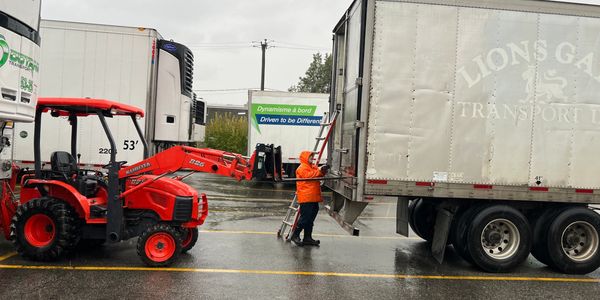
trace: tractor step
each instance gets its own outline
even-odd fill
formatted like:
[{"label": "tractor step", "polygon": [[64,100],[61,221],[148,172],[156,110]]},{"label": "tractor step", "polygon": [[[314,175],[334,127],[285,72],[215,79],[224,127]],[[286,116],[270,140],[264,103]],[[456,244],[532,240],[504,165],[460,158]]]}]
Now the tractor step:
[{"label": "tractor step", "polygon": [[91,218],[102,218],[106,217],[107,213],[107,209],[106,205],[93,205],[91,206],[90,207],[90,214]]}]

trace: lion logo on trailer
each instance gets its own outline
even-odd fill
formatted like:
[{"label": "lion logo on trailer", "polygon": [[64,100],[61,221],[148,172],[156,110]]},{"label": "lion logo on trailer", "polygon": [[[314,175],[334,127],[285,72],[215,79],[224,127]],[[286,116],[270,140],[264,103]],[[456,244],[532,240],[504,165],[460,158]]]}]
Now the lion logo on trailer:
[{"label": "lion logo on trailer", "polygon": [[[529,66],[527,70],[523,72],[522,77],[526,82],[526,91],[527,95],[525,99],[521,100],[522,103],[533,103],[535,101],[542,104],[554,102],[553,99],[556,101],[567,102],[567,97],[564,93],[564,89],[567,85],[567,81],[564,77],[558,76],[556,70],[552,69],[545,72],[538,77],[534,66]],[[533,99],[535,98],[537,93],[537,99]]]}]

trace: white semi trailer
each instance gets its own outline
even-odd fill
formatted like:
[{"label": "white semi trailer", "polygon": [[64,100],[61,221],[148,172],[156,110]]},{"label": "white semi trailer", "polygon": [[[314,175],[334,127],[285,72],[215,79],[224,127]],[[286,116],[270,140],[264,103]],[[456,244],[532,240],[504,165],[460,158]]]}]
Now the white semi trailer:
[{"label": "white semi trailer", "polygon": [[[143,108],[146,113],[143,121],[139,122],[150,145],[151,154],[175,144],[193,143],[203,135],[204,125],[204,103],[196,100],[192,90],[193,68],[193,54],[185,45],[164,39],[155,29],[45,20],[41,20],[41,31],[44,38],[40,62],[45,66],[41,71],[40,96],[51,97],[84,97],[113,100]],[[108,140],[97,136],[95,132],[103,132],[99,120],[81,120],[77,147],[80,151],[77,158],[80,164],[97,167],[110,155]],[[119,148],[117,159],[132,162],[143,160],[143,148],[134,129],[122,122],[127,120],[107,120]],[[64,121],[45,115],[44,120],[52,132],[44,133],[42,143],[42,158],[49,160],[52,149],[70,142],[70,130]],[[33,162],[33,124],[18,124],[16,128],[15,151],[14,159],[24,165]]]},{"label": "white semi trailer", "polygon": [[[299,156],[301,151],[310,150],[314,147],[324,113],[329,110],[329,95],[320,93],[304,93],[249,90],[248,97],[248,153],[252,153],[258,143],[280,145],[285,153],[282,158],[283,171],[287,177],[295,177],[295,170],[300,165]],[[327,159],[327,150],[322,157],[322,163]]]},{"label": "white semi trailer", "polygon": [[409,224],[417,234],[431,242],[434,257],[441,262],[447,244],[451,244],[460,256],[488,272],[506,272],[519,265],[532,253],[541,262],[565,273],[589,273],[600,266],[600,216],[588,206],[600,203],[600,13],[600,6],[545,1],[493,0],[485,1],[463,0],[452,1],[438,0],[355,0],[334,29],[334,61],[331,111],[339,110],[341,114],[329,149],[333,176],[349,177],[344,180],[326,182],[335,194],[328,210],[345,228],[356,231],[352,224],[368,203],[379,197],[397,198],[397,232],[407,236]]},{"label": "white semi trailer", "polygon": [[40,58],[40,38],[39,29],[41,0],[26,1],[10,0],[0,0],[0,90],[1,94],[0,103],[0,179],[4,180],[10,178],[12,174],[13,138],[13,128],[15,122],[33,122],[34,114],[39,90],[40,68],[39,64]]}]

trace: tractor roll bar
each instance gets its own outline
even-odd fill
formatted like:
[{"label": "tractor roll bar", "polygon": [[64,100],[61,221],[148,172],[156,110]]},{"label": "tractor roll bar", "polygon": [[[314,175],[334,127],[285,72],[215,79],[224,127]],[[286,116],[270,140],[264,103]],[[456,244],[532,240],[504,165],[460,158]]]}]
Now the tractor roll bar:
[{"label": "tractor roll bar", "polygon": [[43,105],[38,107],[35,114],[34,135],[34,165],[36,178],[41,178],[41,161],[40,144],[41,124],[42,120],[41,116],[44,109]]},{"label": "tractor roll bar", "polygon": [[74,112],[69,115],[69,120],[71,127],[71,153],[72,157],[76,159],[78,164],[80,162],[77,158],[77,136],[78,124],[77,117]]},{"label": "tractor roll bar", "polygon": [[144,159],[147,159],[148,157],[148,146],[146,141],[143,135],[143,133],[137,121],[136,116],[135,114],[132,114],[130,115],[135,126],[137,132],[142,142],[144,149]]}]

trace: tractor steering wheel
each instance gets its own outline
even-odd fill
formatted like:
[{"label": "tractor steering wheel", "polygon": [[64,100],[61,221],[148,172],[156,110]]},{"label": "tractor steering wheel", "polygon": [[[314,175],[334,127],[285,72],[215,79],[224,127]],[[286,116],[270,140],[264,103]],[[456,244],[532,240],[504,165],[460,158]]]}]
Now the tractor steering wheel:
[{"label": "tractor steering wheel", "polygon": [[[127,164],[127,161],[116,161],[116,162],[118,165],[120,169],[123,165]],[[104,169],[108,169],[108,168],[110,165],[111,164],[107,164],[101,167]]]}]

